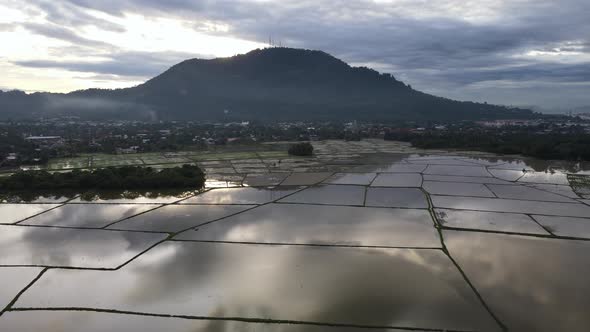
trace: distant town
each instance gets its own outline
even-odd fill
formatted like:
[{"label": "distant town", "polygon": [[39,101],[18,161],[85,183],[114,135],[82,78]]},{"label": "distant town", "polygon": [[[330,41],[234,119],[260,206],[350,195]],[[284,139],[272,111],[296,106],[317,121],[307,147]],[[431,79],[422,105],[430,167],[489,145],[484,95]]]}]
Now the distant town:
[{"label": "distant town", "polygon": [[[590,114],[578,114],[566,116],[544,116],[537,119],[524,120],[467,121],[446,123],[424,122],[375,123],[357,122],[296,122],[268,124],[249,122],[209,123],[185,122],[83,121],[75,117],[57,118],[32,121],[0,121],[0,170],[12,170],[24,165],[44,164],[51,158],[70,157],[87,153],[123,154],[188,150],[207,150],[216,146],[256,144],[262,142],[291,141],[310,141],[330,139],[357,140],[365,138],[379,138],[408,141],[428,147],[477,148],[479,143],[471,146],[444,146],[450,143],[443,139],[444,144],[433,146],[424,143],[426,137],[444,138],[459,135],[463,137],[508,137],[512,135],[525,135],[538,137],[531,144],[546,137],[582,138],[590,141]],[[573,159],[565,155],[563,159]]]}]

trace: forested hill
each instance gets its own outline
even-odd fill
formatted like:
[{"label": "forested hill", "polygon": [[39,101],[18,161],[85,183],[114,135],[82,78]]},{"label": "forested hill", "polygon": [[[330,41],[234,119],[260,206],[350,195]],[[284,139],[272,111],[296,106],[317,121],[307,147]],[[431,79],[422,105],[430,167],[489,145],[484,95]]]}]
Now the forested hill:
[{"label": "forested hill", "polygon": [[44,114],[70,114],[90,118],[119,118],[171,120],[249,120],[270,121],[293,120],[361,120],[378,121],[401,120],[462,120],[512,118],[527,118],[533,115],[531,111],[478,103],[455,101],[419,92],[388,74],[382,74],[366,67],[352,67],[340,60],[324,52],[289,48],[266,48],[228,58],[186,60],[172,67],[160,75],[136,87],[116,90],[89,89],[65,94],[39,94],[25,95],[13,92],[0,94],[0,116],[26,116]]}]

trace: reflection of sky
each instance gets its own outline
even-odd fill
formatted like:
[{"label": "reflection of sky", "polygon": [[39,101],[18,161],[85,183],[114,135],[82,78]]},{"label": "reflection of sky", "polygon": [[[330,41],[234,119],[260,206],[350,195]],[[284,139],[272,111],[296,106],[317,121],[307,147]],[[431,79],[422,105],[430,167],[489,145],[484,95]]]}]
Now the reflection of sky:
[{"label": "reflection of sky", "polygon": [[[495,330],[494,323],[467,286],[456,269],[440,250],[329,248],[175,242],[170,242],[159,246],[120,270],[111,272],[51,270],[19,300],[15,307],[37,306],[42,303],[50,307],[70,306],[106,308],[156,313],[221,317],[247,317],[356,324],[410,326],[440,328]],[[92,288],[83,287],[92,283]]]},{"label": "reflection of sky", "polygon": [[6,204],[2,203],[0,206],[0,223],[14,223],[42,212],[60,205],[56,204]]},{"label": "reflection of sky", "polygon": [[543,201],[564,202],[575,203],[577,202],[570,198],[564,197],[560,195],[542,190],[522,185],[499,185],[489,184],[488,186],[498,197],[502,198],[523,199]]},{"label": "reflection of sky", "polygon": [[506,199],[456,196],[445,196],[431,195],[432,202],[435,207],[442,208],[469,210],[478,210],[496,212],[508,212],[534,214],[563,216],[582,217],[586,217],[590,216],[590,207],[579,203],[546,202]]},{"label": "reflection of sky", "polygon": [[158,234],[119,232],[98,230],[88,230],[23,226],[0,226],[0,265],[37,265],[106,268],[114,268],[130,259],[159,240],[163,239],[166,235]]},{"label": "reflection of sky", "polygon": [[94,227],[99,228],[115,221],[158,207],[160,205],[138,204],[68,204],[49,211],[27,220],[21,224],[36,225],[71,226],[80,227]]},{"label": "reflection of sky", "polygon": [[290,196],[280,200],[280,202],[297,203],[320,204],[349,205],[363,205],[365,194],[365,187],[356,185],[316,185],[316,186],[305,189]]},{"label": "reflection of sky", "polygon": [[470,229],[491,230],[506,232],[513,232],[551,235],[536,223],[527,215],[523,214],[474,211],[448,210],[446,209],[436,209],[435,214],[440,223],[447,227],[466,228]]},{"label": "reflection of sky", "polygon": [[495,313],[505,322],[511,331],[582,331],[590,325],[590,317],[587,312],[590,307],[590,285],[587,280],[590,273],[590,264],[587,256],[590,249],[590,243],[581,241],[546,239],[516,236],[448,231],[444,233],[445,241],[452,255],[463,269]]},{"label": "reflection of sky", "polygon": [[[34,279],[42,270],[42,268],[36,267],[0,267],[0,310],[3,310],[18,293],[22,289]],[[3,330],[0,323],[0,330],[5,331],[10,331],[8,330]]]},{"label": "reflection of sky", "polygon": [[118,314],[102,312],[66,311],[36,311],[32,312],[6,312],[0,322],[0,329],[8,331],[17,331],[23,327],[30,331],[59,332],[96,332],[113,331],[136,332],[160,332],[164,331],[185,332],[326,332],[401,332],[409,330],[342,327],[320,326],[297,324],[281,324],[253,323],[224,320],[197,320],[177,318],[124,314]]},{"label": "reflection of sky", "polygon": [[256,206],[254,205],[168,205],[157,209],[119,222],[108,227],[108,229],[149,231],[170,232],[176,232],[236,213]]},{"label": "reflection of sky", "polygon": [[590,163],[586,162],[552,161],[542,160],[531,158],[516,157],[504,156],[464,156],[442,155],[414,154],[392,156],[380,155],[370,156],[365,160],[364,165],[358,167],[359,170],[370,172],[422,172],[426,164],[446,166],[486,166],[491,168],[520,170],[525,169],[544,173],[551,170],[558,173],[590,173]]},{"label": "reflection of sky", "polygon": [[261,204],[273,201],[296,191],[296,188],[265,189],[259,188],[248,187],[244,188],[227,188],[214,189],[194,197],[181,202],[183,204],[199,203],[208,204]]},{"label": "reflection of sky", "polygon": [[372,208],[333,206],[323,206],[288,204],[271,204],[254,209],[211,224],[199,227],[197,231],[188,231],[175,237],[181,239],[241,242],[332,244],[348,245],[411,247],[440,247],[440,242],[429,213],[425,210]]},{"label": "reflection of sky", "polygon": [[[81,307],[126,310],[141,312],[222,317],[245,317],[359,324],[460,329],[494,330],[494,324],[450,261],[440,250],[323,248],[318,247],[168,242],[153,249],[116,272],[51,270],[23,295],[16,306]],[[445,231],[447,246],[493,310],[513,331],[549,330],[579,330],[590,323],[583,310],[590,307],[586,278],[590,269],[584,257],[588,243],[500,235]],[[440,247],[440,241],[427,210],[284,204],[269,204],[181,234],[175,239],[189,240],[407,247]],[[70,230],[7,226],[0,233],[0,264],[41,264],[73,266],[116,267],[156,241],[150,234]],[[584,204],[543,203],[518,200],[519,196],[540,199],[541,193],[528,186],[488,185],[498,196],[512,199],[432,196],[435,205],[449,208],[495,210],[496,214],[468,211],[449,211],[449,225],[475,218],[481,222],[475,228],[538,233],[544,231],[524,214],[507,216],[506,211],[589,217],[590,211]],[[558,183],[564,179],[563,173],[522,172],[522,168],[541,169],[555,164],[505,159],[413,155],[402,160],[373,159],[359,171],[421,171],[431,164],[444,171],[471,170],[477,174],[486,167],[495,167],[503,176],[526,175],[535,182]],[[280,190],[235,188],[211,190],[181,203],[230,204],[265,203],[295,192],[291,188]],[[192,227],[201,216],[191,209],[212,208],[208,205],[175,205],[143,215],[147,224],[176,220]],[[375,199],[390,199],[382,204],[389,206],[397,199],[427,205],[420,189],[370,189],[366,205],[379,203]],[[314,196],[305,189],[291,198],[303,197],[316,205],[323,196],[343,202],[348,185],[319,186],[338,190]],[[244,327],[220,322],[200,322],[190,327],[179,323],[179,331],[234,331]],[[45,215],[61,222],[95,216],[80,203],[67,215],[63,207]],[[120,330],[145,332],[145,324],[119,322]],[[348,176],[347,181],[373,181],[374,174],[361,173]],[[80,326],[91,325],[98,331],[106,329],[107,323],[88,323],[94,319],[87,316]],[[98,208],[107,219],[120,213],[105,204]],[[460,187],[446,182],[438,182],[447,195],[449,186]],[[70,319],[71,315],[53,319],[56,325]],[[494,182],[475,175],[473,181]],[[542,196],[551,201],[552,194],[543,191]],[[7,320],[0,318],[0,331]],[[482,187],[469,184],[462,188]]]}]

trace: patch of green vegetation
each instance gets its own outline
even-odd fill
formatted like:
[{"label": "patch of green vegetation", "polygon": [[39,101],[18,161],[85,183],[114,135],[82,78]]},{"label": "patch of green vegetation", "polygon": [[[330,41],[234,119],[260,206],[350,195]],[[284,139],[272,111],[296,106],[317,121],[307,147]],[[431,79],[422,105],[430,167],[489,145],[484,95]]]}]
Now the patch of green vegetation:
[{"label": "patch of green vegetation", "polygon": [[220,153],[211,153],[203,154],[192,156],[192,159],[197,160],[227,160],[250,159],[258,158],[257,157],[255,152],[222,152]]},{"label": "patch of green vegetation", "polygon": [[141,158],[145,164],[151,165],[164,164],[169,163],[173,163],[163,156],[159,155],[161,156],[141,156]]},{"label": "patch of green vegetation", "polygon": [[294,145],[289,148],[288,153],[289,155],[300,156],[311,156],[313,153],[313,145],[308,142],[303,142]]},{"label": "patch of green vegetation", "polygon": [[135,166],[111,167],[89,171],[75,170],[67,173],[40,171],[20,171],[13,174],[9,177],[0,178],[0,190],[10,191],[49,190],[108,189],[124,190],[137,189],[182,188],[198,189],[203,187],[205,180],[205,174],[197,165],[183,165],[183,166],[158,170],[148,167]]},{"label": "patch of green vegetation", "polygon": [[288,155],[288,153],[284,151],[262,151],[264,152],[259,152],[257,153],[260,157],[264,159],[269,158],[276,158],[287,157]]},{"label": "patch of green vegetation", "polygon": [[192,160],[184,157],[180,157],[176,156],[177,157],[165,157],[166,163],[188,163],[192,162]]},{"label": "patch of green vegetation", "polygon": [[94,159],[92,163],[92,167],[97,168],[101,167],[120,166],[141,165],[144,163],[139,159],[104,159],[100,160]]},{"label": "patch of green vegetation", "polygon": [[52,159],[47,166],[47,170],[51,171],[81,169],[98,168],[116,166],[150,165],[155,168],[165,168],[174,167],[167,165],[189,164],[198,161],[227,160],[257,159],[262,158],[283,158],[289,155],[284,151],[275,151],[269,150],[260,152],[248,151],[220,151],[182,151],[171,153],[165,156],[162,152],[154,152],[120,155],[116,155],[99,153],[95,154],[82,154],[76,157]]},{"label": "patch of green vegetation", "polygon": [[590,195],[590,175],[578,174],[568,174],[567,177],[571,187],[578,195],[582,197],[586,197]]},{"label": "patch of green vegetation", "polygon": [[51,159],[48,164],[47,168],[51,170],[73,169],[80,168],[89,168],[89,157],[75,157],[73,158],[69,158]]}]

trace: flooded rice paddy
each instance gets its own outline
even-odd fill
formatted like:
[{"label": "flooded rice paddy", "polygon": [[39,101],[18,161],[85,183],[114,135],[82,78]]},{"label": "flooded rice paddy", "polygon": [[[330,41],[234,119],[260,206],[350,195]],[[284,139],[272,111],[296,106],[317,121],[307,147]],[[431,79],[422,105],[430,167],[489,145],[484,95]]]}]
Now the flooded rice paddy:
[{"label": "flooded rice paddy", "polygon": [[[445,151],[417,151],[401,143],[377,141],[345,142],[316,142],[316,156],[309,158],[294,158],[274,153],[234,153],[217,158],[175,154],[136,157],[144,163],[165,158],[172,162],[192,160],[208,170],[207,188],[194,192],[105,196],[91,194],[3,199],[0,208],[0,331],[149,331],[265,331],[269,332],[332,331],[590,331],[590,282],[590,189],[585,186],[587,165]],[[85,163],[108,164],[106,159],[86,157]],[[73,165],[84,164],[83,159],[69,161]]]}]

